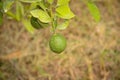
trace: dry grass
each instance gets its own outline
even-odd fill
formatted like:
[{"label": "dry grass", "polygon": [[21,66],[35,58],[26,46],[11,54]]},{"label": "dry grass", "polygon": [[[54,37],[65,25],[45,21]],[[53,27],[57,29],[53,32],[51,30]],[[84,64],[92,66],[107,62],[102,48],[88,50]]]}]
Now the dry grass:
[{"label": "dry grass", "polygon": [[79,0],[72,0],[71,3],[71,7],[74,12],[76,16],[71,22],[70,26],[64,31],[57,31],[60,33],[64,34],[67,39],[68,44],[67,45],[67,49],[61,54],[57,55],[50,51],[48,44],[49,39],[50,35],[49,28],[42,30],[37,31],[32,35],[27,32],[21,24],[10,20],[6,20],[3,22],[5,22],[3,26],[1,26],[0,31],[0,80],[120,80],[120,33],[119,35],[120,27],[120,2],[116,0],[114,2],[107,0],[110,2],[102,2],[104,1],[97,2],[101,12],[102,18],[101,22],[98,24],[95,23],[92,18],[84,4],[81,4]]}]

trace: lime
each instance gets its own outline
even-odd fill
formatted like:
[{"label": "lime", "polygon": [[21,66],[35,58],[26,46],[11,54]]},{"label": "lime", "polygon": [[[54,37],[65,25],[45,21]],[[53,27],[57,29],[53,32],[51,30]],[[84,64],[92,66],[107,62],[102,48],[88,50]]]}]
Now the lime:
[{"label": "lime", "polygon": [[66,43],[67,45],[65,37],[63,35],[59,34],[55,34],[51,36],[49,43],[50,48],[53,52],[58,53],[62,53],[60,52],[64,51],[65,47],[66,49]]},{"label": "lime", "polygon": [[30,20],[32,26],[37,29],[40,29],[48,26],[48,24],[46,23],[42,23],[39,19],[32,16]]}]

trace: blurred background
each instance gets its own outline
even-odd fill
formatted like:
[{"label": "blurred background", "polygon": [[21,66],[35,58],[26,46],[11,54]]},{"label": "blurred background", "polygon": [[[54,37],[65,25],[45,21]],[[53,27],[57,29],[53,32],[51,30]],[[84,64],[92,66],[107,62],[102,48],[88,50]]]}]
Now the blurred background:
[{"label": "blurred background", "polygon": [[48,42],[51,35],[49,28],[42,29],[37,31],[36,30],[34,34],[30,34],[24,27],[20,22],[17,22],[13,20],[8,19],[4,19],[4,22],[2,26],[0,26],[0,80],[120,80],[120,26],[120,0],[101,0],[95,1],[96,4],[100,10],[102,18],[100,22],[98,23],[95,22],[89,12],[85,4],[84,4],[79,0],[71,0],[70,5],[70,6],[72,10],[76,15],[71,21],[70,25],[69,26],[66,30],[62,31],[58,31],[58,33],[60,33],[64,35],[67,39],[67,47],[63,53],[59,54],[59,55],[52,52],[49,48]]}]

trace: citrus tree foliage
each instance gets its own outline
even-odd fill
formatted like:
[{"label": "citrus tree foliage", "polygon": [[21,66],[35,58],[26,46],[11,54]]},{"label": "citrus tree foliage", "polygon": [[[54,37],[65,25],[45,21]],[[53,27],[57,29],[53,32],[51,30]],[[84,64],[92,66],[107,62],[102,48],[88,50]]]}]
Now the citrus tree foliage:
[{"label": "citrus tree foliage", "polygon": [[[22,21],[24,23],[22,24],[28,24],[28,22],[26,23],[26,18],[30,23],[30,17],[32,17],[32,16],[40,20],[41,23],[45,23],[52,24],[52,27],[53,25],[55,29],[59,29],[61,30],[66,29],[69,24],[69,20],[75,16],[75,15],[71,10],[69,6],[69,4],[70,0],[0,0],[0,24],[2,24],[2,22],[3,14],[8,16],[10,18],[14,19],[18,21]],[[93,1],[89,0],[83,0],[87,6],[90,12],[93,17],[97,22],[100,21],[100,13],[97,7],[94,3]],[[29,28],[30,28],[30,24],[27,28],[27,29],[30,32],[32,32],[34,31],[34,29],[28,29]],[[59,18],[63,19],[63,22],[61,23],[57,23]],[[13,10],[12,12],[14,5],[16,9],[15,12]],[[25,26],[27,25],[23,25]],[[44,26],[43,24],[42,26]]]},{"label": "citrus tree foliage", "polygon": [[[56,30],[62,30],[66,29],[69,25],[70,19],[74,17],[75,15],[71,10],[69,6],[70,0],[0,0],[0,25],[2,25],[3,21],[3,17],[4,15],[11,19],[15,19],[17,21],[21,21],[26,29],[31,33],[35,33],[33,32],[37,29],[39,29],[47,27],[51,27],[52,33],[55,34],[56,34]],[[85,3],[89,10],[89,11],[97,23],[98,22],[100,21],[100,13],[97,7],[94,3],[93,1],[87,0],[83,0],[83,3]]]}]

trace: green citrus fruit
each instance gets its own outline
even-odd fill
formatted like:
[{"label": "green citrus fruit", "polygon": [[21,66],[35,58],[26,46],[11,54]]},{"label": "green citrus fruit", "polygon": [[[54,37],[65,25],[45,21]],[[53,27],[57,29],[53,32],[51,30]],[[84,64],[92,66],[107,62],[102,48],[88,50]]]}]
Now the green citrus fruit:
[{"label": "green citrus fruit", "polygon": [[66,49],[66,43],[67,45],[65,37],[60,34],[55,34],[51,36],[53,37],[50,38],[49,45],[51,50],[56,53],[62,53],[60,52],[64,51],[65,47]]},{"label": "green citrus fruit", "polygon": [[47,23],[43,23],[38,19],[32,16],[30,20],[32,26],[37,29],[40,29],[48,26],[48,24]]}]

